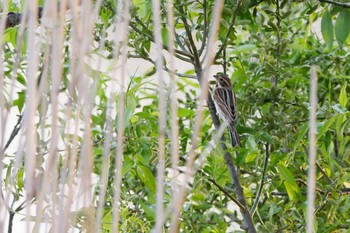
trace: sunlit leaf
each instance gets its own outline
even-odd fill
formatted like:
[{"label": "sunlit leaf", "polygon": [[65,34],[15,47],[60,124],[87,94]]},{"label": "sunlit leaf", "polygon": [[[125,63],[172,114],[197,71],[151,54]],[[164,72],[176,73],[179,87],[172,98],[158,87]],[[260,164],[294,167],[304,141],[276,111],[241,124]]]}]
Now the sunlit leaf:
[{"label": "sunlit leaf", "polygon": [[331,14],[330,14],[328,10],[326,10],[323,14],[321,22],[321,30],[323,38],[325,41],[329,49],[332,49],[333,45],[334,37],[333,27]]},{"label": "sunlit leaf", "polygon": [[139,165],[137,167],[137,173],[139,177],[143,182],[151,191],[151,192],[155,193],[156,191],[156,182],[154,177],[150,170],[145,166]]},{"label": "sunlit leaf", "polygon": [[335,29],[335,36],[340,47],[342,47],[348,36],[350,31],[350,25],[349,27],[350,17],[350,12],[348,9],[344,8],[340,11],[340,12],[337,18],[334,29]]},{"label": "sunlit leaf", "polygon": [[344,84],[341,89],[339,97],[339,101],[340,105],[344,108],[346,107],[348,101],[347,98],[347,93],[346,89],[347,87],[347,83],[344,83]]}]

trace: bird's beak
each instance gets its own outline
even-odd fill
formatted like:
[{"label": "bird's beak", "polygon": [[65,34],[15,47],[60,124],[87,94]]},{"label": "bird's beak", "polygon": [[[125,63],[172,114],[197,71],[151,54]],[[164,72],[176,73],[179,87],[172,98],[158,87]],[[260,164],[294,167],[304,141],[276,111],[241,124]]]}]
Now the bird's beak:
[{"label": "bird's beak", "polygon": [[213,76],[216,80],[218,77],[217,73],[216,75],[213,75]]}]

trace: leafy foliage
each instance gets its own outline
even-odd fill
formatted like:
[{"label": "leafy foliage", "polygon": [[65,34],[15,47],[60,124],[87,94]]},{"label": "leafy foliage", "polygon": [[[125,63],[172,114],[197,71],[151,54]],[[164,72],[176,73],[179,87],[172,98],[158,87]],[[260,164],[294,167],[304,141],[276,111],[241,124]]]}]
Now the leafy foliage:
[{"label": "leafy foliage", "polygon": [[[343,229],[349,229],[350,201],[341,191],[349,187],[350,146],[349,87],[350,60],[349,51],[350,13],[348,9],[312,1],[301,2],[285,0],[270,1],[244,1],[237,7],[237,1],[225,1],[218,38],[218,49],[215,62],[218,68],[225,67],[233,82],[238,101],[239,119],[237,128],[244,148],[228,150],[238,151],[238,156],[234,158],[235,164],[241,167],[241,180],[248,206],[252,207],[261,180],[265,156],[270,156],[261,198],[253,218],[258,232],[305,232],[307,174],[308,166],[309,95],[310,65],[315,64],[318,68],[318,102],[316,222],[317,232],[339,232]],[[124,154],[120,230],[124,232],[149,232],[155,224],[156,174],[158,147],[158,87],[153,80],[156,69],[152,67],[143,76],[131,76],[126,95]],[[208,157],[206,163],[196,175],[185,203],[181,217],[180,228],[182,232],[219,232],[232,231],[233,224],[242,222],[238,209],[233,208],[230,198],[212,184],[211,179],[234,195],[228,171],[224,161],[222,149],[217,146]],[[175,49],[188,52],[189,39],[185,29],[191,30],[196,46],[207,39],[214,1],[174,1],[176,34]],[[192,130],[196,113],[199,84],[186,76],[196,74],[196,68],[191,59],[184,53],[177,53],[179,61],[193,65],[192,69],[183,71],[185,77],[179,79],[177,86],[180,97],[178,101],[178,121],[180,132],[180,167],[184,166],[191,143]],[[152,64],[153,34],[152,1],[134,0],[131,12],[130,30],[128,39],[129,57],[136,57]],[[91,118],[93,145],[93,172],[99,180],[102,170],[108,100],[105,90],[112,77],[95,70],[91,70],[100,76]],[[112,149],[109,164],[108,188],[104,205],[103,230],[107,232],[111,231],[114,176],[115,168],[116,135],[113,135]],[[116,2],[107,0],[102,3],[100,11],[100,21],[94,25],[94,42],[101,42],[104,31],[112,27],[116,16]],[[3,37],[5,52],[5,69],[4,86],[9,87],[17,44],[16,38],[17,28],[6,29]],[[10,107],[21,113],[25,107],[26,59],[22,55],[15,84],[19,90]],[[202,125],[198,155],[202,152],[215,132],[207,110]],[[167,175],[165,183],[165,205],[171,202],[171,188],[170,173],[171,149],[170,134],[166,136],[166,161]],[[23,195],[24,167],[17,172],[14,194],[16,201]],[[13,154],[8,153],[5,165],[6,174],[2,182],[7,185],[15,162]],[[64,69],[61,94],[69,96],[68,83],[72,82],[68,77],[68,69]],[[48,154],[47,144],[37,132],[37,140],[41,142],[37,157]],[[107,38],[103,45],[109,59],[113,57],[113,42]],[[163,45],[169,46],[167,27],[164,23],[162,33]],[[166,2],[162,1],[162,22],[166,22]],[[64,65],[68,65],[70,49],[66,44]],[[99,188],[95,189],[94,205],[98,204]],[[39,170],[43,172],[44,162],[38,157]],[[314,32],[316,25],[320,25],[322,37]],[[204,54],[206,46],[197,48],[200,55]],[[84,218],[79,218],[76,227],[83,224]],[[113,121],[113,129],[117,123],[117,112]],[[170,118],[167,123],[167,131],[171,129]],[[94,53],[100,55],[97,44]],[[21,51],[25,54],[25,42]],[[168,103],[171,97],[168,88]],[[165,229],[170,227],[167,221]]]}]

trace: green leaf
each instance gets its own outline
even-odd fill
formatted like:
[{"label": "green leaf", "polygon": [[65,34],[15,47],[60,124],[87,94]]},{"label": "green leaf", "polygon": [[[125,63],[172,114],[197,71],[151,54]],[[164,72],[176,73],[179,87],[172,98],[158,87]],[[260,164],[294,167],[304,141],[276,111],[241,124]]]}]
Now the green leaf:
[{"label": "green leaf", "polygon": [[161,30],[161,32],[163,44],[168,45],[168,31],[166,27],[163,27]]},{"label": "green leaf", "polygon": [[279,163],[278,165],[277,163],[277,167],[279,172],[282,179],[292,186],[297,186],[296,182],[295,181],[294,177],[292,173],[288,168],[283,165],[284,164]]},{"label": "green leaf", "polygon": [[336,124],[336,132],[338,136],[339,141],[342,143],[344,138],[344,132],[343,134],[345,125],[344,122],[345,122],[347,118],[346,119],[346,114],[340,114],[338,117]]},{"label": "green leaf", "polygon": [[330,118],[325,122],[324,123],[322,127],[317,134],[317,140],[319,140],[331,126],[332,126],[338,115],[334,115],[336,116],[333,116]]},{"label": "green leaf", "polygon": [[178,108],[178,117],[190,117],[195,115],[195,111],[191,110],[192,109]]},{"label": "green leaf", "polygon": [[156,182],[154,177],[152,173],[147,167],[140,165],[138,165],[137,168],[137,173],[139,177],[143,182],[151,191],[151,192],[155,193],[156,191]]},{"label": "green leaf", "polygon": [[8,42],[12,44],[16,49],[17,45],[16,41],[17,35],[17,28],[15,27],[11,28],[7,28],[4,32],[3,36],[3,40],[4,42]]},{"label": "green leaf", "polygon": [[149,15],[150,17],[152,7],[151,2],[150,0],[133,0],[134,5],[136,6],[137,12],[141,18],[142,19],[146,19]]},{"label": "green leaf", "polygon": [[332,19],[331,15],[327,9],[323,14],[321,22],[321,30],[323,38],[329,49],[332,49],[333,46],[334,36],[332,21]]},{"label": "green leaf", "polygon": [[298,131],[298,132],[295,143],[294,144],[294,154],[295,152],[298,147],[301,140],[302,140],[309,128],[309,126],[307,125],[305,125],[301,127]]},{"label": "green leaf", "polygon": [[347,86],[347,83],[343,83],[345,84],[342,86],[339,98],[339,102],[342,107],[345,108],[347,104],[348,100],[347,99],[347,94],[346,90]]},{"label": "green leaf", "polygon": [[249,51],[253,50],[257,49],[256,45],[252,44],[247,44],[239,46],[238,46],[231,52],[234,53],[251,52]]},{"label": "green leaf", "polygon": [[23,112],[22,111],[25,101],[25,92],[23,91],[16,93],[18,94],[18,98],[17,99],[13,101],[13,105],[18,107],[19,112]]},{"label": "green leaf", "polygon": [[335,26],[335,36],[340,47],[342,47],[348,36],[350,31],[350,25],[349,27],[350,17],[350,13],[348,9],[343,8],[340,12],[336,21]]}]

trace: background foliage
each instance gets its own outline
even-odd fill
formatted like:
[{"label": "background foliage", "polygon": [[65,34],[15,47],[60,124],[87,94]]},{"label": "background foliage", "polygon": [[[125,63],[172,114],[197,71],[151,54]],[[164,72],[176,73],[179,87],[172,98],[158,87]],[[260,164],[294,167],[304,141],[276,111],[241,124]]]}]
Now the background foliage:
[{"label": "background foliage", "polygon": [[[239,1],[227,0],[224,5],[218,38],[218,49],[222,48],[225,52],[216,53],[216,68],[222,72],[224,67],[231,78],[238,99],[239,121],[237,129],[244,147],[237,149],[229,148],[239,153],[233,160],[241,169],[241,181],[249,208],[253,205],[262,176],[265,157],[269,156],[265,181],[260,200],[253,218],[258,232],[305,232],[309,114],[309,82],[311,64],[316,64],[318,73],[317,150],[317,167],[316,226],[317,232],[347,232],[349,228],[350,200],[345,191],[350,188],[349,171],[350,148],[348,86],[350,76],[349,35],[350,10],[345,6],[314,1],[269,0],[265,1]],[[133,0],[131,10],[130,31],[128,37],[128,62],[135,62],[135,58],[142,59],[152,67],[141,75],[130,75],[126,96],[123,175],[122,186],[120,232],[149,232],[155,224],[156,176],[158,145],[158,88],[154,78],[153,34],[152,1]],[[181,215],[180,228],[182,232],[221,232],[232,231],[233,223],[241,224],[239,209],[234,208],[231,199],[217,187],[224,187],[232,196],[231,183],[221,148],[216,147],[209,156],[205,164],[196,175],[193,181]],[[187,69],[176,67],[180,77],[177,83],[178,103],[178,120],[180,132],[180,166],[184,166],[191,143],[192,130],[196,113],[199,90],[194,61],[178,54],[181,60],[189,65]],[[174,1],[176,37],[175,45],[178,50],[189,50],[189,39],[185,29],[190,30],[198,50],[202,55],[206,48],[200,42],[206,41],[214,1]],[[90,68],[99,78],[91,119],[93,150],[93,173],[99,181],[102,170],[108,100],[106,92],[111,77],[107,74]],[[91,53],[109,59],[113,57],[113,42],[108,37],[104,38],[107,28],[119,30],[113,26],[116,15],[116,1],[104,0],[101,6],[98,21],[94,24],[93,35],[95,48]],[[17,28],[7,28],[4,35],[4,90],[9,90],[11,83],[10,75],[13,69],[18,45]],[[20,115],[26,106],[26,38],[21,43],[17,78],[15,82],[18,92],[9,109],[16,109]],[[104,206],[103,231],[108,232],[111,228],[116,144],[112,143],[107,193]],[[170,134],[171,124],[170,117],[167,123],[166,158],[165,205],[171,201],[170,157],[171,149]],[[209,113],[205,112],[197,153],[201,154],[215,132]],[[64,96],[69,96],[69,55],[72,49],[66,44],[60,93]],[[43,159],[39,157],[47,154],[49,141],[44,141],[38,129],[37,165],[40,172],[44,172]],[[8,184],[15,161],[13,152],[5,151],[3,185]],[[13,194],[16,202],[24,195],[24,166],[17,173]],[[166,2],[162,0],[162,39],[165,46],[169,44],[166,23]],[[84,210],[80,209],[75,227],[84,229]],[[92,207],[99,202],[99,187],[94,191],[94,202]],[[9,10],[20,12],[14,3]],[[37,124],[51,124],[42,118]],[[68,26],[65,40],[69,40],[70,34]],[[172,96],[167,88],[168,103]],[[57,152],[63,164],[63,153]],[[188,25],[184,24],[182,17],[186,17]],[[112,125],[117,125],[117,114]],[[116,135],[112,135],[112,142],[116,141]],[[4,92],[5,100],[10,99]],[[170,226],[166,222],[165,231]]]}]

